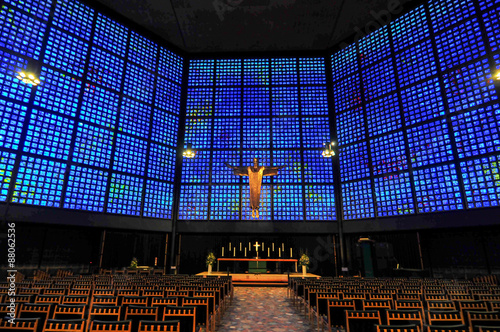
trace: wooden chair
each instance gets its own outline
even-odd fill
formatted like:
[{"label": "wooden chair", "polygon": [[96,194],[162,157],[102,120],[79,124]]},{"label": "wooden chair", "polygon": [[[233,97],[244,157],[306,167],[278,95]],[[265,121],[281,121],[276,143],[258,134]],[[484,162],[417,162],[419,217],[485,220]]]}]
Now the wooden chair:
[{"label": "wooden chair", "polygon": [[376,332],[421,332],[420,326],[416,325],[408,324],[410,325],[399,325],[395,326],[391,325],[376,325]]},{"label": "wooden chair", "polygon": [[388,325],[400,325],[411,324],[418,325],[422,331],[423,327],[423,314],[421,310],[415,309],[398,309],[394,310],[387,310],[386,315],[387,313],[387,319]]},{"label": "wooden chair", "polygon": [[43,290],[43,295],[59,295],[63,296],[66,295],[67,289],[65,288],[48,288]]},{"label": "wooden chair", "polygon": [[209,322],[211,326],[210,330],[215,331],[216,321],[218,321],[219,315],[219,308],[216,308],[216,293],[213,291],[195,291],[193,295],[194,298],[204,298],[208,299],[208,312]]},{"label": "wooden chair", "polygon": [[180,321],[178,320],[160,321],[153,321],[141,320],[139,324],[139,328],[138,331],[141,332],[180,332]]},{"label": "wooden chair", "polygon": [[90,289],[78,289],[70,288],[68,291],[68,296],[85,296],[90,297],[91,291]]},{"label": "wooden chair", "polygon": [[430,325],[464,325],[464,320],[462,315],[460,311],[454,310],[427,310],[427,323]]},{"label": "wooden chair", "polygon": [[113,289],[94,289],[92,292],[92,296],[115,296],[116,291]]},{"label": "wooden chair", "polygon": [[386,292],[384,293],[369,293],[369,299],[372,300],[388,300],[393,301],[393,294]]},{"label": "wooden chair", "polygon": [[45,324],[43,331],[44,332],[85,332],[85,319],[48,319]]},{"label": "wooden chair", "polygon": [[103,331],[110,332],[132,332],[131,326],[131,321],[105,321],[93,320],[90,324],[89,332],[99,332]]},{"label": "wooden chair", "polygon": [[355,292],[347,292],[349,293],[344,293],[342,299],[345,300],[354,300],[355,306],[356,306],[356,310],[362,310],[363,305],[363,301],[366,300],[367,297],[365,293]]},{"label": "wooden chair", "polygon": [[43,289],[37,288],[20,288],[18,292],[16,292],[20,295],[36,295],[34,296],[41,294],[42,290]]},{"label": "wooden chair", "polygon": [[[9,307],[10,303],[1,303],[0,306],[0,318],[6,317],[11,311],[10,310],[11,308]],[[17,312],[19,307],[17,304],[14,308],[15,311],[14,312],[15,317],[17,317]]]},{"label": "wooden chair", "polygon": [[424,302],[433,301],[447,301],[449,300],[448,295],[444,293],[434,294],[425,294],[424,292]]},{"label": "wooden chair", "polygon": [[40,295],[40,294],[35,297],[35,302],[33,303],[38,303],[42,304],[46,303],[51,304],[57,304],[61,303],[63,296],[61,295]]},{"label": "wooden chair", "polygon": [[491,311],[500,311],[500,301],[489,301],[488,304],[490,308]]},{"label": "wooden chair", "polygon": [[428,301],[427,304],[427,309],[430,310],[455,310],[457,309],[454,301]]},{"label": "wooden chair", "polygon": [[427,332],[469,332],[469,328],[465,325],[461,324],[459,325],[437,325],[433,326],[431,325],[427,326]]},{"label": "wooden chair", "polygon": [[317,326],[323,328],[323,326],[328,324],[328,300],[339,300],[339,294],[332,292],[323,292],[317,294],[316,299],[316,310],[312,313],[316,315]]},{"label": "wooden chair", "polygon": [[209,312],[209,302],[208,298],[200,297],[184,297],[182,300],[182,306],[196,307],[196,322],[197,326],[201,326],[205,328],[207,332],[209,332],[211,326],[212,318]]},{"label": "wooden chair", "polygon": [[392,300],[364,300],[363,303],[363,311],[371,310],[375,310],[379,312],[379,316],[381,320],[381,324],[388,324],[387,322],[386,315],[386,311],[392,309]]},{"label": "wooden chair", "polygon": [[0,331],[21,332],[37,332],[39,329],[39,318],[15,318],[15,325],[11,324],[8,319],[4,319],[0,320]]},{"label": "wooden chair", "polygon": [[196,307],[175,307],[166,307],[164,313],[163,320],[180,320],[180,332],[197,332],[199,329],[196,328]]},{"label": "wooden chair", "polygon": [[114,296],[100,296],[94,295],[96,296],[92,296],[90,304],[90,310],[92,310],[93,306],[97,305],[118,306],[118,297]]},{"label": "wooden chair", "polygon": [[457,302],[458,306],[458,310],[461,311],[464,321],[466,325],[469,325],[468,317],[467,312],[470,311],[488,311],[488,307],[486,302],[484,301],[478,300],[474,300],[472,301],[459,301]]},{"label": "wooden chair", "polygon": [[160,297],[160,298],[164,297],[164,292],[163,290],[155,289],[146,289],[142,290],[142,296],[148,297],[150,299],[153,297]]},{"label": "wooden chair", "polygon": [[89,303],[89,298],[88,296],[80,295],[67,295],[63,297],[61,301],[61,304],[83,304],[85,305]]},{"label": "wooden chair", "polygon": [[52,315],[52,319],[82,319],[84,318],[87,306],[84,304],[57,304]]},{"label": "wooden chair", "polygon": [[381,325],[381,320],[379,311],[375,310],[346,310],[346,322],[347,332],[369,331],[373,330],[374,325]]},{"label": "wooden chair", "polygon": [[471,332],[478,331],[478,326],[500,326],[500,313],[497,311],[467,311],[467,320],[471,329]]},{"label": "wooden chair", "polygon": [[45,303],[43,304],[24,303],[20,305],[19,311],[19,318],[39,318],[38,327],[38,331],[42,331],[46,320],[51,317],[51,310],[52,304]]},{"label": "wooden chair", "polygon": [[132,321],[132,330],[137,332],[139,325],[139,321],[142,320],[156,321],[158,318],[158,307],[150,307],[144,306],[128,305],[125,310],[125,320],[129,320]]},{"label": "wooden chair", "polygon": [[94,319],[106,321],[119,321],[121,316],[121,306],[107,305],[103,305],[95,304],[90,310],[88,316],[89,321]]},{"label": "wooden chair", "polygon": [[178,300],[178,298],[174,297],[168,298],[164,297],[160,298],[154,296],[151,300],[151,304],[150,306],[154,307],[158,307],[158,320],[160,320],[163,318],[165,307],[170,306],[177,306],[180,304]]},{"label": "wooden chair", "polygon": [[396,296],[396,300],[411,300],[416,301],[414,300],[420,301],[422,297],[422,294],[420,293],[397,293]]},{"label": "wooden chair", "polygon": [[344,328],[346,325],[346,321],[345,310],[355,310],[355,304],[354,300],[328,300],[328,328],[329,332],[332,332],[332,327],[339,328]]},{"label": "wooden chair", "polygon": [[479,332],[500,332],[500,325],[498,326],[477,326]]}]

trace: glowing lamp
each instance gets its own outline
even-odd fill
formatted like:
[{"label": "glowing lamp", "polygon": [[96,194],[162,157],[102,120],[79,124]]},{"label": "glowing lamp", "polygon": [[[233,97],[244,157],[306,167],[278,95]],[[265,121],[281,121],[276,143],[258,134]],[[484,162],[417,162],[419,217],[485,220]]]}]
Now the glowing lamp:
[{"label": "glowing lamp", "polygon": [[24,83],[26,84],[30,84],[34,86],[36,86],[40,84],[40,80],[38,78],[37,79],[33,73],[26,73],[22,71],[17,74],[16,78],[20,80]]},{"label": "glowing lamp", "polygon": [[185,144],[187,145],[186,149],[183,152],[183,156],[187,158],[193,158],[195,157],[197,152],[196,150],[192,148],[192,144],[190,143]]},{"label": "glowing lamp", "polygon": [[336,144],[333,142],[329,142],[331,143],[325,143],[323,144],[325,147],[322,153],[322,156],[328,158],[335,156],[335,151],[333,150],[333,146]]}]

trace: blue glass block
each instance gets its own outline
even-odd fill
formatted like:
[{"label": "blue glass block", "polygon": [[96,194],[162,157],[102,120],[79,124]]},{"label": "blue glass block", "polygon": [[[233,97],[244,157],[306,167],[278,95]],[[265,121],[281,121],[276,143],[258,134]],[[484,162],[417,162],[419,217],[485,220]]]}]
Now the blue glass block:
[{"label": "blue glass block", "polygon": [[411,214],[415,213],[413,201],[413,197],[409,177],[409,173],[406,172],[401,174],[384,176],[384,177],[375,178],[375,188],[377,211],[378,217],[389,216]]},{"label": "blue glass block", "polygon": [[361,219],[368,218],[375,218],[373,197],[370,180],[361,180],[361,181],[342,184],[342,194],[343,216],[345,220]]},{"label": "blue glass block", "polygon": [[64,1],[56,1],[56,5],[54,14],[53,25],[72,34],[89,41],[93,23],[94,11],[93,9],[77,1],[66,0]]},{"label": "blue glass block", "polygon": [[387,57],[390,53],[389,34],[387,26],[383,26],[385,27],[380,28],[366,36],[361,39],[358,44],[359,48],[359,56],[361,63],[361,67],[363,68],[372,64],[375,62]]},{"label": "blue glass block", "polygon": [[322,150],[306,150],[303,155],[304,161],[303,167],[304,169],[304,183],[333,183],[334,181],[333,165],[332,158],[326,158],[322,156]]},{"label": "blue glass block", "polygon": [[29,102],[30,95],[32,89],[32,85],[23,83],[18,79],[16,77],[20,71],[25,71],[27,67],[28,61],[12,54],[0,50],[0,96],[14,99],[19,102]]},{"label": "blue glass block", "polygon": [[298,83],[297,72],[297,62],[296,58],[275,58],[271,60],[271,84],[278,85],[285,85],[296,84]]},{"label": "blue glass block", "polygon": [[33,0],[22,1],[20,0],[5,0],[5,3],[22,10],[27,13],[29,13],[35,16],[40,19],[47,21],[49,19],[52,2],[51,0],[41,0],[43,1]]},{"label": "blue glass block", "polygon": [[498,104],[469,111],[452,117],[452,124],[459,158],[469,157],[488,153],[500,151],[500,109]]},{"label": "blue glass block", "polygon": [[50,32],[44,57],[44,63],[67,72],[75,76],[82,77],[84,72],[85,64],[89,44],[79,39],[59,30],[59,29],[53,27]]},{"label": "blue glass block", "polygon": [[460,209],[464,209],[458,181],[458,178],[454,164],[444,165],[426,169],[419,170],[414,172],[414,181],[417,203],[417,208],[419,213],[447,211]]},{"label": "blue glass block", "polygon": [[370,145],[373,167],[373,173],[374,175],[391,172],[397,172],[408,168],[408,164],[405,152],[405,146],[402,132],[397,132],[395,133],[370,140]]},{"label": "blue glass block", "polygon": [[365,139],[366,135],[365,128],[365,122],[364,117],[363,110],[360,106],[360,108],[350,110],[346,112],[342,113],[336,115],[336,121],[338,140],[339,146],[341,146],[355,142],[360,140]]},{"label": "blue glass block", "polygon": [[400,17],[391,23],[391,29],[395,51],[397,52],[406,47],[429,37],[429,29],[425,12],[425,5],[421,5]]},{"label": "blue glass block", "polygon": [[53,158],[67,160],[71,143],[71,138],[74,127],[74,121],[64,117],[34,109],[31,112],[30,120],[23,149],[24,153],[30,153]]},{"label": "blue glass block", "polygon": [[148,177],[160,180],[169,181],[173,182],[174,180],[176,159],[176,153],[175,149],[152,143],[150,147],[150,150],[148,162]]},{"label": "blue glass block", "polygon": [[266,149],[270,148],[270,118],[243,118],[243,149]]},{"label": "blue glass block", "polygon": [[296,220],[296,221],[304,219],[304,203],[303,199],[302,186],[284,185],[275,185],[273,188],[274,220],[280,220],[287,221]]},{"label": "blue glass block", "polygon": [[159,143],[166,144],[172,146],[177,146],[177,140],[178,124],[179,120],[177,116],[172,115],[162,110],[154,109],[153,115],[153,119],[151,135],[151,139]]},{"label": "blue glass block", "polygon": [[453,160],[453,156],[448,128],[446,120],[438,120],[438,121],[427,123],[414,128],[408,129],[408,142],[409,146],[411,163],[413,167],[419,167]]},{"label": "blue glass block", "polygon": [[212,220],[240,220],[240,186],[211,186],[210,218]]},{"label": "blue glass block", "polygon": [[[271,186],[267,185],[263,185],[261,188],[261,192],[259,210],[259,220],[271,220],[271,203],[272,191]],[[241,210],[242,220],[257,220],[252,217],[252,210],[250,206],[249,187],[243,185],[241,195]]]},{"label": "blue glass block", "polygon": [[305,186],[305,195],[306,221],[317,220],[327,220],[332,221],[338,219],[336,218],[335,199],[334,186],[324,186],[317,185],[313,186]]},{"label": "blue glass block", "polygon": [[46,67],[43,67],[40,77],[41,84],[37,87],[34,105],[51,111],[60,113],[68,116],[75,117],[78,109],[78,101],[82,86],[82,82],[63,73],[58,72]]},{"label": "blue glass block", "polygon": [[[259,166],[271,166],[270,151],[256,150],[252,150],[250,151],[243,151],[243,155],[242,162],[240,165],[246,167],[254,165],[253,159],[258,157]],[[261,183],[267,184],[272,183],[272,176],[264,176]],[[243,177],[243,183],[247,186],[249,182],[248,177]],[[237,165],[232,165],[235,166]]]},{"label": "blue glass block", "polygon": [[500,0],[479,0],[479,4],[481,8],[481,11],[483,11],[490,8],[491,7],[500,4]]},{"label": "blue glass block", "polygon": [[195,158],[183,158],[182,171],[182,183],[209,183],[210,157],[210,151],[202,150],[198,151]]},{"label": "blue glass block", "polygon": [[189,88],[187,95],[186,116],[208,116],[213,114],[213,88]]},{"label": "blue glass block", "polygon": [[172,218],[173,196],[173,184],[166,183],[152,180],[146,180],[146,193],[145,197],[144,206],[143,216],[147,217],[168,219]]},{"label": "blue glass block", "polygon": [[34,19],[29,16],[3,5],[0,11],[0,46],[38,61],[45,32],[47,27],[45,23]]},{"label": "blue glass block", "polygon": [[41,206],[56,207],[60,206],[61,197],[64,179],[64,175],[66,168],[66,164],[54,161],[25,156],[23,155],[19,166],[12,199],[13,203],[27,204]]},{"label": "blue glass block", "polygon": [[94,36],[93,39],[93,44],[112,52],[117,55],[124,57],[126,52],[127,46],[128,33],[129,29],[122,25],[107,17],[100,13],[98,13]]},{"label": "blue glass block", "polygon": [[27,112],[27,107],[22,105],[0,99],[0,148],[5,149],[17,150],[20,144],[22,131]]},{"label": "blue glass block", "polygon": [[104,212],[104,208],[107,182],[108,176],[108,172],[79,166],[71,165],[66,191],[64,203],[64,208],[98,212]]},{"label": "blue glass block", "polygon": [[475,13],[473,1],[471,0],[456,0],[452,1],[446,0],[430,0],[429,3],[429,7],[431,22],[435,32],[437,32],[469,17]]},{"label": "blue glass block", "polygon": [[489,42],[490,47],[492,52],[498,52],[500,49],[500,7],[499,7],[483,14],[483,19],[485,26],[486,32]]},{"label": "blue glass block", "polygon": [[144,183],[143,179],[131,176],[113,173],[111,181],[107,207],[107,212],[109,213],[139,216],[141,212],[141,207],[142,195]]},{"label": "blue glass block", "polygon": [[215,116],[240,116],[241,112],[241,98],[242,93],[240,88],[216,88],[215,97]]},{"label": "blue glass block", "polygon": [[148,138],[150,130],[150,123],[151,107],[144,104],[125,97],[123,97],[122,103],[120,109],[120,114],[118,128],[119,131],[134,135],[143,138]]},{"label": "blue glass block", "polygon": [[240,134],[241,124],[241,120],[233,118],[215,118],[214,121],[213,148],[223,149],[234,148],[239,148],[241,140]]},{"label": "blue glass block", "polygon": [[468,208],[498,207],[500,204],[500,155],[490,155],[492,156],[461,162],[460,164]]},{"label": "blue glass block", "polygon": [[399,104],[397,94],[392,94],[367,104],[366,107],[368,130],[369,136],[373,136],[378,135],[401,128],[401,117]]},{"label": "blue glass block", "polygon": [[181,94],[181,90],[180,86],[158,77],[157,80],[155,99],[155,106],[167,110],[173,113],[178,115],[180,112]]},{"label": "blue glass block", "polygon": [[0,201],[3,202],[7,201],[8,194],[10,185],[12,178],[12,172],[14,167],[16,156],[15,154],[5,151],[0,151]]},{"label": "blue glass block", "polygon": [[128,57],[129,60],[151,71],[156,71],[157,65],[157,56],[158,48],[157,44],[150,40],[133,31],[131,33],[129,46]]},{"label": "blue glass block", "polygon": [[378,97],[384,94],[392,92],[396,89],[396,84],[393,65],[391,57],[371,67],[365,68],[362,73],[363,79],[364,96],[367,101]]},{"label": "blue glass block", "polygon": [[323,116],[328,115],[328,109],[327,90],[326,86],[321,86],[319,87],[300,87],[300,92],[301,114],[304,116],[316,115]]},{"label": "blue glass block", "polygon": [[182,82],[183,70],[183,63],[184,61],[182,57],[172,52],[171,51],[160,46],[159,65],[158,74],[163,76],[179,84],[183,83]]},{"label": "blue glass block", "polygon": [[124,61],[112,54],[95,47],[92,47],[87,74],[87,79],[104,87],[119,91],[121,90],[122,79],[123,75]]},{"label": "blue glass block", "polygon": [[351,108],[355,107],[361,104],[361,82],[358,74],[343,79],[333,85],[333,94],[335,110],[336,112],[340,112],[345,110]]},{"label": "blue glass block", "polygon": [[491,78],[490,66],[486,58],[475,63],[472,63],[465,67],[459,68],[443,75],[443,79],[445,86],[445,90],[448,101],[450,112],[456,112],[481,105],[498,99],[495,89],[494,83]]},{"label": "blue glass block", "polygon": [[212,119],[188,118],[186,120],[185,133],[185,137],[184,141],[187,143],[192,143],[193,148],[197,149],[204,148],[211,148],[212,140]]},{"label": "blue glass block", "polygon": [[270,102],[269,87],[256,87],[252,88],[243,88],[243,116],[269,116],[270,112]]},{"label": "blue glass block", "polygon": [[326,84],[326,77],[325,58],[299,58],[299,72],[300,84]]},{"label": "blue glass block", "polygon": [[118,134],[117,137],[116,148],[113,160],[113,169],[121,172],[125,172],[137,175],[144,176],[145,170],[145,162],[146,158],[147,144],[145,141],[122,134]]},{"label": "blue glass block", "polygon": [[300,151],[295,151],[291,150],[283,151],[278,150],[273,152],[273,166],[286,166],[278,171],[278,175],[272,177],[275,183],[290,184],[288,183],[296,184],[300,184],[302,181],[302,173],[303,165],[301,161],[301,156]]},{"label": "blue glass block", "polygon": [[219,59],[216,63],[215,81],[217,86],[236,85],[241,85],[241,77],[242,65],[240,59]]},{"label": "blue glass block", "polygon": [[189,64],[188,85],[191,86],[212,86],[214,83],[214,66],[215,60],[190,60]]},{"label": "blue glass block", "polygon": [[358,58],[357,54],[356,43],[354,43],[339,51],[331,56],[332,72],[332,76],[334,82],[345,76],[354,74],[359,70],[358,62]]},{"label": "blue glass block", "polygon": [[354,180],[367,177],[370,175],[370,171],[368,155],[368,151],[366,142],[359,142],[361,143],[340,148],[339,158],[340,162],[340,169],[342,183],[343,182]]},{"label": "blue glass block", "polygon": [[81,163],[92,166],[103,168],[109,168],[111,156],[113,136],[114,136],[113,132],[102,128],[91,126],[85,123],[78,123],[77,132],[72,161],[76,163]]},{"label": "blue glass block", "polygon": [[398,70],[398,76],[401,87],[405,87],[418,81],[426,79],[429,77],[437,74],[437,67],[432,50],[432,46],[430,40],[427,40],[397,54],[396,55],[396,63]]},{"label": "blue glass block", "polygon": [[269,59],[243,59],[243,85],[269,85]]},{"label": "blue glass block", "polygon": [[87,121],[95,124],[113,129],[116,127],[116,123],[119,101],[119,95],[114,92],[106,90],[97,86],[86,84],[84,93],[82,106],[80,112],[80,118]]},{"label": "blue glass block", "polygon": [[183,220],[207,220],[208,216],[208,212],[209,186],[202,186],[182,185],[181,189],[179,206],[178,219]]},{"label": "blue glass block", "polygon": [[151,103],[153,95],[152,83],[154,79],[154,75],[148,72],[141,68],[127,62],[126,77],[123,88],[124,93],[139,100],[147,103]]},{"label": "blue glass block", "polygon": [[[302,118],[302,134],[303,138],[302,142],[302,146],[306,148],[322,148],[324,143],[330,142],[330,130],[329,119],[325,117],[318,117],[316,118]],[[296,137],[299,133],[297,130]]]},{"label": "blue glass block", "polygon": [[445,112],[441,91],[438,79],[435,78],[429,81],[420,83],[409,88],[401,92],[403,108],[404,118],[406,125],[411,125],[434,118],[444,116]]},{"label": "blue glass block", "polygon": [[[272,118],[273,142],[273,148],[301,148],[300,134],[300,128],[299,119],[295,118]],[[244,131],[248,134],[247,130]]]},{"label": "blue glass block", "polygon": [[273,87],[271,91],[272,95],[271,99],[272,113],[275,116],[284,116],[299,115],[298,107],[299,109],[298,98],[298,87]]},{"label": "blue glass block", "polygon": [[211,179],[212,183],[239,183],[241,176],[234,175],[233,171],[224,163],[228,163],[232,166],[240,166],[240,153],[237,151],[223,151],[213,151],[212,155],[211,170]]}]

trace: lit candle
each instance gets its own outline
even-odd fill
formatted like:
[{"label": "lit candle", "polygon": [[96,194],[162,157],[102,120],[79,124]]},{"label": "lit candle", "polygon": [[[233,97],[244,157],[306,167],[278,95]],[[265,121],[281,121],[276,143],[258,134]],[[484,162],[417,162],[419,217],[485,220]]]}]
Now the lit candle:
[{"label": "lit candle", "polygon": [[279,248],[279,257],[281,257],[281,248]]},{"label": "lit candle", "polygon": [[268,248],[268,257],[270,257],[270,248]]},{"label": "lit candle", "polygon": [[155,257],[155,266],[157,266],[157,257]]},{"label": "lit candle", "polygon": [[251,251],[251,242],[249,242],[249,245],[248,250]]},{"label": "lit candle", "polygon": [[274,243],[272,243],[272,250],[274,253]]},{"label": "lit candle", "polygon": [[244,256],[246,257],[247,255],[247,249],[245,246]]},{"label": "lit candle", "polygon": [[284,243],[282,243],[282,249],[284,252]]},{"label": "lit candle", "polygon": [[262,249],[263,253],[265,250],[264,246],[264,242],[262,242]]},{"label": "lit candle", "polygon": [[229,251],[231,251],[231,241],[229,244]]},{"label": "lit candle", "polygon": [[290,257],[292,257],[292,248],[290,248]]},{"label": "lit candle", "polygon": [[222,247],[222,256],[224,256],[224,247]]},{"label": "lit candle", "polygon": [[233,256],[234,258],[236,254],[236,250],[234,250],[233,252]]},{"label": "lit candle", "polygon": [[240,241],[240,252],[242,249],[242,243]]}]

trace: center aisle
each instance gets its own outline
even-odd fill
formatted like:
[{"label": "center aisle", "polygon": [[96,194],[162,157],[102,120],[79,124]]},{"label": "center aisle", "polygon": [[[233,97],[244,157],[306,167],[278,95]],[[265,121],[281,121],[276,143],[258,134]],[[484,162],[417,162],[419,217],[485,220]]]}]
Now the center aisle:
[{"label": "center aisle", "polygon": [[217,331],[219,332],[240,331],[251,332],[268,332],[272,331],[283,332],[291,331],[312,332],[316,330],[309,323],[303,313],[302,314],[295,308],[287,297],[287,289],[283,287],[234,287],[234,299],[232,305],[226,312],[220,326]]}]

